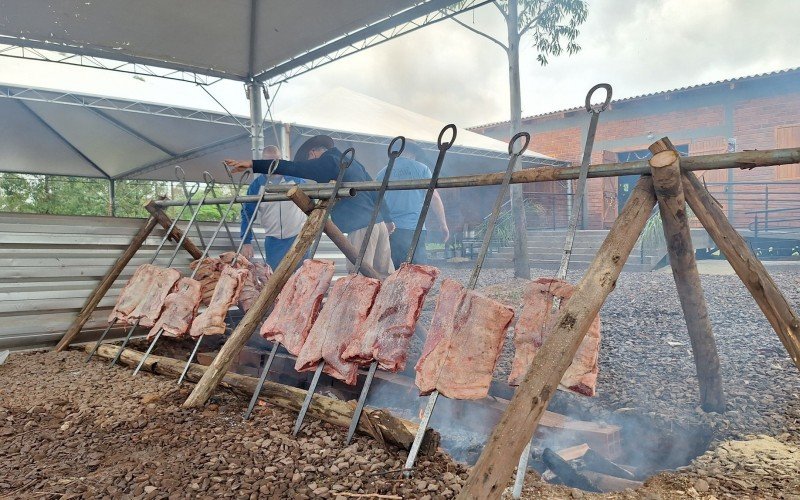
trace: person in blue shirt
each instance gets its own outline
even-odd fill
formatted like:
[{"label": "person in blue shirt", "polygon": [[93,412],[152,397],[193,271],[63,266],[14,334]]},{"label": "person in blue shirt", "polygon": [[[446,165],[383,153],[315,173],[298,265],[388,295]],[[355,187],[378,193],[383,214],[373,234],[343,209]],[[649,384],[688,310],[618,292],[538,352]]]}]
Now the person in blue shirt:
[{"label": "person in blue shirt", "polygon": [[[422,190],[397,190],[385,192],[385,201],[389,209],[391,218],[397,227],[390,237],[392,262],[396,268],[406,260],[424,200],[426,192]],[[416,160],[422,157],[422,150],[417,144],[411,141],[407,141],[401,156],[396,159],[391,172],[390,181],[418,179],[430,179],[432,174],[428,166]],[[429,213],[433,214],[434,226],[442,236],[444,243],[449,239],[449,230],[447,225],[443,203],[438,192],[434,190]],[[427,238],[426,232],[423,228],[412,262],[419,264],[427,264],[427,256],[425,246]],[[385,177],[386,167],[376,174],[376,180],[381,180]]]},{"label": "person in blue shirt", "polygon": [[[339,164],[342,153],[335,145],[331,136],[319,135],[309,139],[298,148],[294,161],[281,161],[275,170],[276,174],[307,179],[322,183],[327,183],[338,178]],[[353,197],[339,199],[330,212],[332,220],[347,237],[350,243],[359,250],[378,197],[376,192],[360,191]],[[370,265],[381,275],[387,276],[394,271],[390,250],[389,235],[395,230],[387,205],[383,202],[364,257],[364,262]],[[247,160],[241,161],[228,159],[224,162],[236,173],[252,168],[255,173],[266,173],[272,161],[266,160]],[[345,172],[344,182],[373,181],[362,164],[355,160]],[[347,266],[349,272],[353,270],[353,264],[348,261]]]},{"label": "person in blue shirt", "polygon": [[[255,211],[258,210],[256,221],[260,223],[265,231],[264,249],[266,261],[274,270],[288,251],[305,222],[306,216],[293,201],[283,201],[281,202],[265,202],[256,207],[256,203],[247,203],[243,205],[240,235],[244,240],[242,254],[246,259],[251,259],[253,255],[252,241],[253,235],[252,230],[244,235],[249,221]],[[298,184],[305,183],[305,179],[289,176],[258,174],[248,188],[247,195],[258,195],[262,186],[266,184]],[[278,147],[271,145],[264,148],[262,155],[263,159],[269,161],[280,159],[281,153]]]}]

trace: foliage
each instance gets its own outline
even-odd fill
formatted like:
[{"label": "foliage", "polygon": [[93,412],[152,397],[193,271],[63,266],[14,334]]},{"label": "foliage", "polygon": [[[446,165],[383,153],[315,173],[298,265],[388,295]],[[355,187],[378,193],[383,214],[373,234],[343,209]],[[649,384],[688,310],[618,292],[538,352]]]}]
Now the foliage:
[{"label": "foliage", "polygon": [[[532,45],[537,51],[537,60],[543,65],[548,64],[547,56],[560,56],[565,49],[570,55],[578,52],[581,48],[575,41],[579,34],[578,27],[586,20],[588,13],[588,4],[586,0],[515,0],[517,4],[518,13],[516,30],[508,29],[509,36],[516,32],[516,38],[520,38],[528,34],[532,40]],[[489,39],[509,53],[516,44],[516,40],[507,40],[507,44],[453,17],[454,21],[477,34]],[[494,4],[507,23],[511,22],[509,14],[509,0],[494,0]]]},{"label": "foliage", "polygon": [[[53,214],[61,215],[111,216],[110,187],[108,180],[72,177],[0,173],[0,212]],[[179,184],[167,181],[119,180],[115,184],[115,215],[119,217],[132,217],[143,218],[147,216],[144,206],[149,200],[164,196],[177,200],[185,200],[185,195]],[[197,218],[203,221],[217,221],[221,218],[217,206],[203,206]],[[233,185],[216,185],[214,194],[219,197],[230,197],[236,190]],[[240,205],[235,205],[228,217],[229,222],[238,220]],[[181,207],[171,207],[166,211],[170,216],[176,217]],[[180,218],[187,220],[191,215],[190,210],[185,210]],[[206,186],[201,184],[195,198],[199,198]],[[241,194],[245,194],[246,186],[244,186]]]},{"label": "foliage", "polygon": [[[510,246],[514,239],[515,232],[513,211],[509,208],[504,208],[499,215],[492,236],[492,241],[499,246]],[[524,199],[525,212],[531,215],[540,214],[544,212],[543,207],[530,199]],[[488,217],[481,222],[476,228],[476,237],[482,239],[488,228]]]}]

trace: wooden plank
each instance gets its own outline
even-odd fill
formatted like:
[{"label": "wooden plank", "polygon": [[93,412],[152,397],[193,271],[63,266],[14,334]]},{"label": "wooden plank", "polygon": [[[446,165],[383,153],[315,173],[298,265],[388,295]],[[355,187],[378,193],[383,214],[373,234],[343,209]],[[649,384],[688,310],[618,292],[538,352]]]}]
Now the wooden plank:
[{"label": "wooden plank", "polygon": [[532,436],[551,398],[555,392],[579,345],[608,295],[614,289],[618,277],[645,224],[656,201],[652,188],[652,179],[643,176],[639,181],[584,276],[575,288],[572,298],[559,311],[552,331],[545,341],[499,422],[495,427],[482,453],[458,497],[464,499],[500,498],[513,473],[520,455]]},{"label": "wooden plank", "polygon": [[797,368],[800,369],[800,319],[759,259],[752,252],[748,244],[730,223],[713,198],[693,174],[683,172],[683,187],[686,199],[690,207],[719,248],[749,291],[777,334]]},{"label": "wooden plank", "polygon": [[590,448],[589,448],[588,444],[584,443],[583,444],[561,449],[555,452],[563,459],[567,461],[574,460],[581,457],[585,455]]},{"label": "wooden plank", "polygon": [[203,405],[223,378],[233,362],[260,323],[267,310],[274,302],[283,287],[311,245],[324,221],[326,201],[321,201],[308,217],[303,227],[289,250],[264,287],[256,300],[237,326],[195,388],[184,403],[183,407],[197,407]]},{"label": "wooden plank", "polygon": [[[157,221],[165,230],[168,230],[172,224],[172,220],[167,216],[165,212],[155,205],[154,200],[150,200],[145,206],[145,208]],[[183,240],[182,247],[195,259],[199,259],[202,255],[203,252],[194,244],[187,235]],[[183,231],[175,225],[172,230],[169,237],[172,241],[178,242],[183,236]]]},{"label": "wooden plank", "polygon": [[[418,428],[417,424],[394,416],[384,410],[367,408],[358,428],[359,432],[373,437],[380,442],[388,443],[404,449],[409,449]],[[316,395],[309,409],[310,416],[344,428],[348,427],[355,407],[354,403]],[[271,404],[294,411],[298,411],[306,395],[306,391],[266,380],[260,395]],[[177,378],[182,373],[185,363],[168,357],[150,355],[142,370]],[[242,395],[250,397],[257,386],[258,378],[228,372],[220,382],[222,386]],[[120,358],[121,363],[132,367],[137,365],[142,357],[143,353],[126,348]],[[187,380],[194,382],[200,380],[211,368],[193,363],[187,374]],[[118,351],[118,346],[104,345],[97,351],[98,356],[109,359],[114,357]],[[426,435],[426,449],[432,451],[436,449],[439,437],[434,433],[429,431]],[[87,345],[85,350],[89,351],[93,346]]]},{"label": "wooden plank", "polygon": [[133,257],[141,245],[157,224],[157,219],[154,217],[149,217],[142,225],[140,229],[131,240],[130,244],[89,297],[84,306],[72,324],[59,342],[56,347],[56,351],[62,351],[68,347],[73,338],[77,335],[105,294],[128,263]]},{"label": "wooden plank", "polygon": [[706,411],[721,413],[725,411],[726,404],[720,371],[720,363],[705,300],[699,273],[696,265],[694,248],[692,243],[681,179],[679,154],[670,148],[671,144],[663,139],[651,145],[649,149],[654,156],[650,159],[653,182],[658,202],[672,272],[688,331],[699,383],[701,407]]}]

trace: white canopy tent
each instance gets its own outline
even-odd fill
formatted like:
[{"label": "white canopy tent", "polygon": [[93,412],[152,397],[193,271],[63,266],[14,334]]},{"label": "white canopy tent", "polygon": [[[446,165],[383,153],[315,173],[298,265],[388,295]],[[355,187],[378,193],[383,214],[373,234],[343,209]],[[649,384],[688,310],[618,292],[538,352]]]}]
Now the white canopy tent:
[{"label": "white canopy tent", "polygon": [[270,82],[280,82],[324,64],[484,4],[489,0],[472,0],[457,3],[453,0],[276,0],[229,0],[223,3],[215,0],[137,0],[105,0],[101,1],[67,0],[36,1],[22,0],[0,0],[0,56],[25,58],[186,80],[201,84],[213,83],[208,78],[222,78],[246,82],[250,104],[251,128],[251,156],[256,157],[263,146],[262,121],[262,89]]},{"label": "white canopy tent", "polygon": [[[250,155],[249,118],[159,104],[0,84],[0,171],[26,173],[104,178],[110,180],[131,178],[148,179],[173,179],[173,166],[181,164],[190,180],[201,180],[203,170],[209,170],[220,182],[228,179],[220,163],[223,158],[244,158]],[[360,160],[374,172],[386,162],[386,147],[393,136],[402,134],[420,141],[424,149],[436,151],[435,140],[444,123],[356,93],[340,89],[327,98],[310,100],[308,106],[287,113],[285,123],[264,123],[268,143],[281,143],[286,153],[310,136],[322,133],[332,135],[342,147],[354,145]],[[507,158],[506,143],[460,129],[455,147],[447,154],[453,169],[472,172],[499,170]],[[524,158],[525,165],[562,164],[564,163],[529,151]],[[310,104],[325,100],[325,106]]]}]

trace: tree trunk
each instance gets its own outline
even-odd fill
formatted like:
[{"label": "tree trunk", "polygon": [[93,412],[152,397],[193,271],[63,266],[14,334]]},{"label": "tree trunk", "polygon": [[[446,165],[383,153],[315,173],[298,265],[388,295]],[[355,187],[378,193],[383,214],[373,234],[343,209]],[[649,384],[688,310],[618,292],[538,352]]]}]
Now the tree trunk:
[{"label": "tree trunk", "polygon": [[691,343],[699,383],[701,407],[706,411],[723,413],[726,407],[720,372],[720,363],[695,258],[686,211],[686,205],[681,181],[679,155],[675,151],[663,149],[663,143],[658,142],[649,147],[654,154],[650,161],[654,186],[657,197],[671,267]]},{"label": "tree trunk", "polygon": [[572,298],[562,307],[555,320],[553,329],[534,359],[527,373],[490,437],[458,498],[463,500],[499,498],[511,478],[519,457],[534,433],[543,414],[563,375],[571,363],[580,343],[610,292],[614,289],[618,277],[645,224],[656,201],[650,177],[642,177],[582,279],[575,288]]},{"label": "tree trunk", "polygon": [[[512,137],[521,130],[521,90],[519,64],[519,46],[520,38],[518,30],[518,8],[516,0],[508,2],[509,13],[507,18],[509,77],[511,126],[509,136]],[[527,224],[522,185],[510,185],[510,191],[511,207],[514,224],[514,271],[515,277],[530,279],[530,267],[528,253]],[[522,170],[522,163],[521,158],[515,167],[515,171]]]}]

